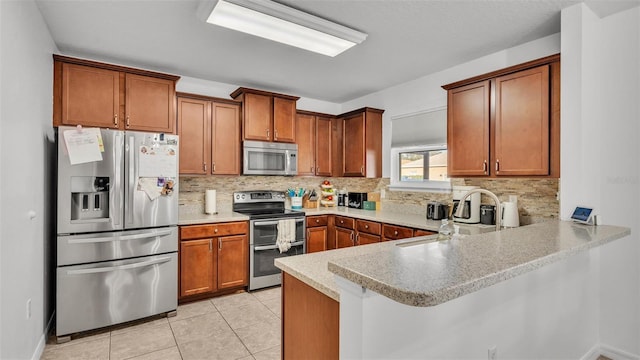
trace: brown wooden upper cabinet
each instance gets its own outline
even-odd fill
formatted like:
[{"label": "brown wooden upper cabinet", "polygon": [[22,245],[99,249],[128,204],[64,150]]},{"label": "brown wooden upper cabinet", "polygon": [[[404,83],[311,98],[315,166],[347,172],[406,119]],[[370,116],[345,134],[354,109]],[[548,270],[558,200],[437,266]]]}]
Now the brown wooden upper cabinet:
[{"label": "brown wooden upper cabinet", "polygon": [[558,54],[443,86],[448,92],[448,172],[450,177],[481,176],[532,176],[559,177],[560,173],[559,139],[560,133],[560,55]]},{"label": "brown wooden upper cabinet", "polygon": [[384,110],[369,108],[363,108],[342,115],[343,123],[343,176],[348,177],[357,177],[378,178],[382,176],[382,114]]},{"label": "brown wooden upper cabinet", "polygon": [[273,93],[259,90],[244,88],[240,87],[230,95],[234,99],[242,103],[243,134],[243,140],[249,140],[283,142],[295,143],[296,103],[299,97]]},{"label": "brown wooden upper cabinet", "polygon": [[178,135],[189,141],[180,141],[180,174],[188,174],[239,175],[241,171],[241,143],[240,104],[232,101],[190,94],[178,93]]},{"label": "brown wooden upper cabinet", "polygon": [[128,130],[171,133],[175,133],[175,84],[179,77],[177,76],[62,56],[54,55],[54,95],[53,126],[70,125],[79,125]]},{"label": "brown wooden upper cabinet", "polygon": [[333,176],[332,157],[332,118],[330,115],[318,114],[310,112],[299,111],[296,116],[296,141],[298,145],[298,175]]}]

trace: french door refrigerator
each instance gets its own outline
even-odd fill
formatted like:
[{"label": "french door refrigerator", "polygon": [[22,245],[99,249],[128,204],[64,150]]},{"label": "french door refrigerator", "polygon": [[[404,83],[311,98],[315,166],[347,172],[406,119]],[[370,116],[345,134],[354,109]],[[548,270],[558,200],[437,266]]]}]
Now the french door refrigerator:
[{"label": "french door refrigerator", "polygon": [[56,281],[56,334],[60,342],[70,339],[71,334],[173,311],[177,309],[178,235],[178,136],[159,133],[149,133],[90,128],[59,127],[57,131],[58,170],[57,185],[57,258]]}]

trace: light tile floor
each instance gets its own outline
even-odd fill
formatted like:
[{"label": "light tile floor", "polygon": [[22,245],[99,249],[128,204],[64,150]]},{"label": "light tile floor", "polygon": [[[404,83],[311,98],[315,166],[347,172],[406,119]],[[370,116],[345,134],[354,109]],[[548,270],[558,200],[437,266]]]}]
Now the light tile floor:
[{"label": "light tile floor", "polygon": [[277,287],[248,293],[240,293],[187,304],[179,306],[175,317],[150,319],[133,325],[112,327],[101,332],[86,335],[62,344],[55,344],[55,337],[51,338],[43,353],[42,360],[75,359],[118,360],[122,359],[145,360],[235,359],[252,360],[280,359],[280,350],[281,328],[280,317],[281,289]]}]

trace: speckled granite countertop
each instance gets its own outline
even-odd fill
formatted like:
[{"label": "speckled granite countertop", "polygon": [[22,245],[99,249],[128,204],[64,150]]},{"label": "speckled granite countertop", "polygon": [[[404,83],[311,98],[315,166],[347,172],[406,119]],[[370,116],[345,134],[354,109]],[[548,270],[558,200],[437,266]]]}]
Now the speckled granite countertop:
[{"label": "speckled granite countertop", "polygon": [[[443,242],[432,241],[411,246],[399,247],[398,242],[406,245],[420,239],[407,239],[285,258],[276,259],[276,266],[339,302],[338,289],[333,278],[333,273],[403,304],[414,306],[434,306],[563,259],[577,253],[629,235],[631,229],[604,225],[594,227],[561,221],[550,221],[513,229],[468,236],[458,240]],[[434,235],[422,239],[434,239]]]},{"label": "speckled granite countertop", "polygon": [[244,221],[249,220],[249,217],[245,215],[233,212],[228,212],[226,213],[219,213],[214,215],[202,214],[186,214],[180,213],[179,218],[178,225],[192,225],[212,223],[228,222],[239,221]]}]

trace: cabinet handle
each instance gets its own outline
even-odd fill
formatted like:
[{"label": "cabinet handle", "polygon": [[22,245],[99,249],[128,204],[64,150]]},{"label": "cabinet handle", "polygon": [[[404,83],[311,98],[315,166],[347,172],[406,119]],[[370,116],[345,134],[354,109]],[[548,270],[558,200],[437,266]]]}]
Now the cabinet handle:
[{"label": "cabinet handle", "polygon": [[364,175],[364,166],[361,166],[361,174]]},{"label": "cabinet handle", "polygon": [[117,127],[118,127],[118,114],[114,114],[114,126]]},{"label": "cabinet handle", "polygon": [[318,166],[316,169],[316,174],[320,172],[320,168]]},{"label": "cabinet handle", "polygon": [[126,128],[129,128],[130,126],[130,116],[127,116],[126,119]]},{"label": "cabinet handle", "polygon": [[355,238],[355,242],[354,246],[355,245],[359,244],[359,234],[357,234]]},{"label": "cabinet handle", "polygon": [[218,244],[219,250],[222,250],[222,242],[220,238],[218,240]]},{"label": "cabinet handle", "polygon": [[310,172],[313,173],[313,167],[310,167]]},{"label": "cabinet handle", "polygon": [[207,171],[207,167],[206,163],[203,163],[203,167],[205,174]]},{"label": "cabinet handle", "polygon": [[274,132],[274,140],[277,140],[278,136],[277,129],[275,129]]},{"label": "cabinet handle", "polygon": [[306,236],[307,242],[310,238],[310,232],[308,229],[306,232]]},{"label": "cabinet handle", "polygon": [[487,160],[484,160],[483,165],[483,172],[486,173],[487,171]]},{"label": "cabinet handle", "polygon": [[266,130],[267,138],[268,139],[270,139],[270,130],[268,129]]},{"label": "cabinet handle", "polygon": [[212,239],[209,239],[209,250],[211,253],[212,249]]},{"label": "cabinet handle", "polygon": [[499,172],[499,161],[497,158],[496,163],[495,169],[497,173],[498,170]]},{"label": "cabinet handle", "polygon": [[216,168],[215,163],[212,163],[212,172],[215,172],[216,170]]}]

